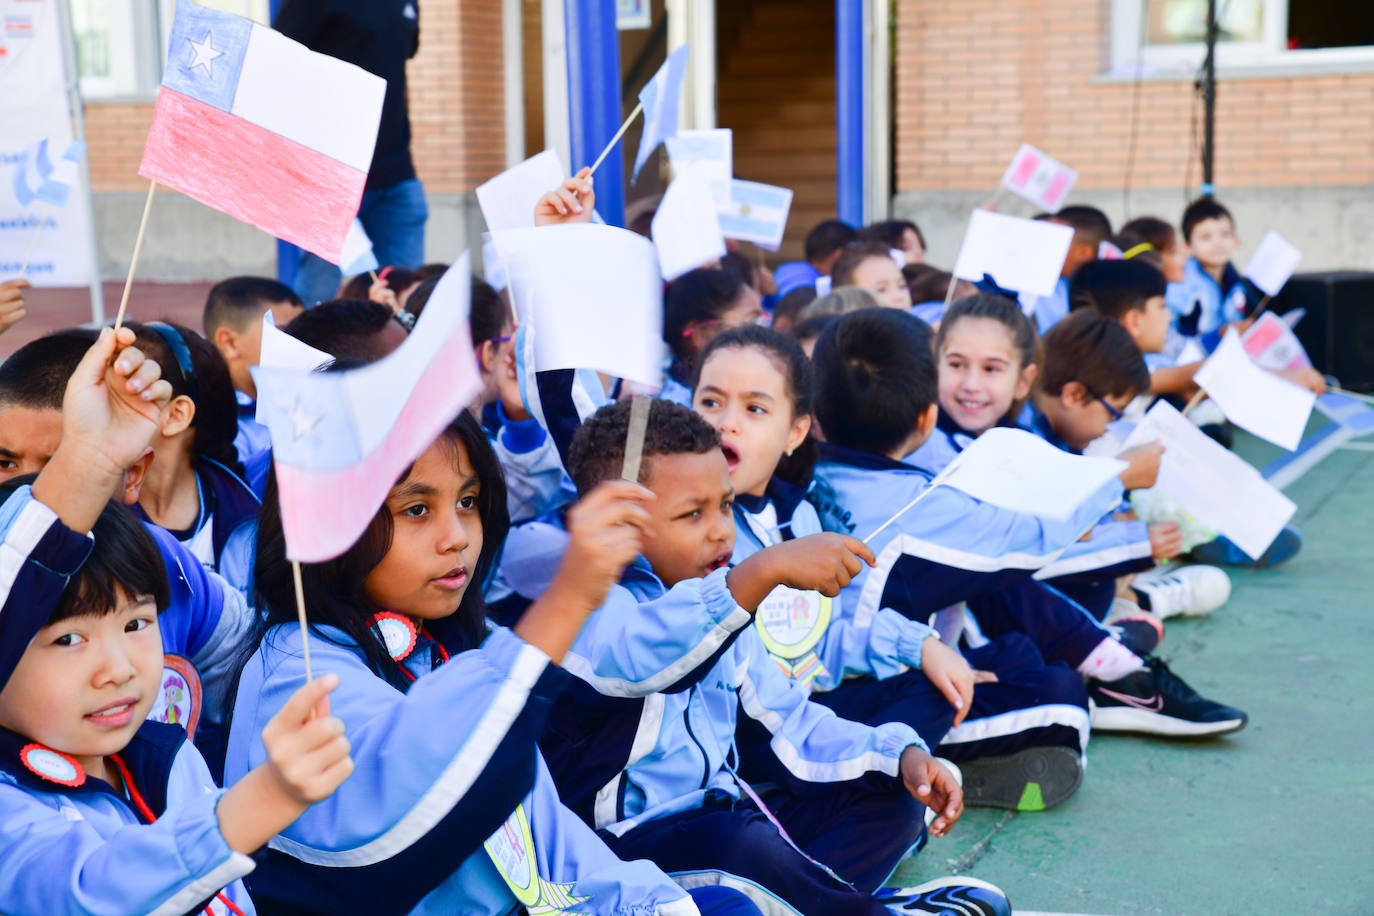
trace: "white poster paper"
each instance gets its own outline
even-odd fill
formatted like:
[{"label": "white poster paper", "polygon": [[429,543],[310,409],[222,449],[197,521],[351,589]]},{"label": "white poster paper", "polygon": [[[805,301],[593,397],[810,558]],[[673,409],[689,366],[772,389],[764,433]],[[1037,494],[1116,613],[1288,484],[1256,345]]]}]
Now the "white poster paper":
[{"label": "white poster paper", "polygon": [[1023,293],[1045,296],[1053,294],[1075,232],[1070,226],[1009,216],[979,209],[973,211],[954,271],[958,277],[975,282],[981,281],[985,274],[991,275],[1000,287]]},{"label": "white poster paper", "polygon": [[1203,433],[1176,409],[1164,401],[1158,401],[1125,443],[1129,447],[1158,440],[1165,448],[1156,487],[1164,496],[1182,506],[1209,527],[1225,535],[1253,558],[1259,558],[1297,510],[1295,504],[1263,478],[1257,470]]},{"label": "white poster paper", "polygon": [[1066,519],[1109,480],[1128,466],[1118,459],[1077,456],[1058,449],[1032,433],[1016,429],[998,427],[987,431],[972,442],[933,482],[957,489],[979,500],[1011,510],[1041,517]]},{"label": "white poster paper", "polygon": [[1270,297],[1277,296],[1302,259],[1302,252],[1287,242],[1277,231],[1269,230],[1247,264],[1243,273],[1257,288]]},{"label": "white poster paper", "polygon": [[1295,450],[1299,445],[1316,398],[1315,394],[1260,368],[1247,355],[1239,336],[1230,330],[1212,355],[1196,373],[1194,379],[1218,405],[1230,421],[1254,434],[1286,449]]},{"label": "white poster paper", "polygon": [[670,282],[691,270],[724,257],[726,249],[712,197],[712,182],[707,171],[696,165],[680,174],[669,187],[652,220],[651,232],[663,279]]},{"label": "white poster paper", "polygon": [[624,229],[594,224],[571,224],[497,232],[493,238],[505,261],[514,302],[521,320],[533,326],[536,370],[589,368],[653,386],[662,383],[663,355],[662,330],[662,288],[656,251],[651,241]]},{"label": "white poster paper", "polygon": [[556,151],[546,150],[505,171],[476,188],[476,196],[489,230],[494,233],[509,229],[534,227],[534,207],[543,195],[559,186],[568,176]]}]

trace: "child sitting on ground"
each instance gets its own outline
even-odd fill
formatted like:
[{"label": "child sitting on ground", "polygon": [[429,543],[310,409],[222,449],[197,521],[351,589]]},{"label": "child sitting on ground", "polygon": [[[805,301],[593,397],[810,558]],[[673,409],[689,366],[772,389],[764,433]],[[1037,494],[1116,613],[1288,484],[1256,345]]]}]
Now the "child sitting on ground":
[{"label": "child sitting on ground", "polygon": [[1193,254],[1185,264],[1183,280],[1169,284],[1167,299],[1177,329],[1182,337],[1196,339],[1208,354],[1215,349],[1228,326],[1235,325],[1242,332],[1249,325],[1245,320],[1251,309],[1250,292],[1239,272],[1230,262],[1240,243],[1230,211],[1213,197],[1203,197],[1190,203],[1184,212],[1182,220],[1183,240]]},{"label": "child sitting on ground", "polygon": [[1071,205],[1063,208],[1055,214],[1043,214],[1035,218],[1074,228],[1074,235],[1054,292],[1047,296],[1022,295],[1021,301],[1027,312],[1034,319],[1038,332],[1043,335],[1070,311],[1069,281],[1082,265],[1098,257],[1101,244],[1112,235],[1110,220],[1097,208],[1084,205]]},{"label": "child sitting on ground", "polygon": [[126,509],[110,501],[127,466],[145,452],[171,397],[171,388],[132,343],[135,335],[105,330],[70,380],[62,443],[32,486],[13,489],[0,507],[3,550],[14,566],[0,591],[0,815],[6,826],[0,833],[0,910],[12,913],[98,912],[252,914],[255,910],[240,880],[255,867],[249,856],[347,778],[353,768],[341,722],[330,715],[327,695],[338,683],[330,676],[293,690],[263,723],[264,761],[226,791],[220,791],[181,728],[144,720],[162,691],[163,651],[157,618],[168,601],[168,586],[154,541]]}]

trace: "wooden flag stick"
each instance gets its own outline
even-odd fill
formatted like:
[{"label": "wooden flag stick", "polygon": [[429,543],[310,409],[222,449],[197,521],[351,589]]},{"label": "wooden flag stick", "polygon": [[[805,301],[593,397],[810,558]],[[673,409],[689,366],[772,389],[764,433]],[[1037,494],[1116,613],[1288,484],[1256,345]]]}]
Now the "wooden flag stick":
[{"label": "wooden flag stick", "polygon": [[594,174],[635,120],[642,113],[643,107],[639,102],[590,168],[589,178]]},{"label": "wooden flag stick", "polygon": [[304,661],[307,682],[312,681],[312,673],[308,634],[308,628],[304,598],[301,568],[298,561],[291,561],[299,624],[301,632]]},{"label": "wooden flag stick", "polygon": [[635,395],[632,400],[622,471],[622,479],[638,482],[639,473],[642,460],[643,448],[652,401],[650,397],[642,395]]},{"label": "wooden flag stick", "polygon": [[1271,297],[1266,294],[1261,298],[1253,315],[1247,317],[1252,322],[1256,320],[1259,316],[1265,312],[1271,302]]},{"label": "wooden flag stick", "polygon": [[131,289],[147,226],[155,192],[157,185],[155,181],[151,181],[144,207],[127,277],[114,325],[116,332],[122,326],[130,296]]},{"label": "wooden flag stick", "polygon": [[1187,417],[1206,397],[1206,391],[1200,388],[1199,390],[1186,405],[1182,412],[1182,416]]}]

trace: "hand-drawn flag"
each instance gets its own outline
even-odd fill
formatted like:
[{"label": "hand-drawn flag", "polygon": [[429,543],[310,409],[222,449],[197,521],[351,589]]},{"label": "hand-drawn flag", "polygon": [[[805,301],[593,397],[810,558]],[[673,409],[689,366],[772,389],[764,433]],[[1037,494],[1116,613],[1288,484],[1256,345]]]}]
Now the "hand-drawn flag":
[{"label": "hand-drawn flag", "polygon": [[633,178],[637,179],[639,173],[653,151],[667,139],[676,135],[678,126],[681,90],[688,64],[689,46],[683,45],[674,50],[653,78],[640,92],[639,100],[643,108],[643,129],[634,167]]},{"label": "hand-drawn flag", "polygon": [[372,159],[386,81],[350,64],[312,51],[272,30],[243,18],[179,0],[170,35],[166,67],[139,175],[169,187],[337,264],[350,223],[356,214]]},{"label": "hand-drawn flag", "polygon": [[288,559],[319,563],[345,552],[365,530],[393,484],[479,392],[482,386],[469,331],[470,277],[467,254],[442,276],[413,331],[401,347],[377,362],[352,370],[326,373],[259,366],[251,370],[259,391],[258,420],[270,428]]},{"label": "hand-drawn flag", "polygon": [[48,139],[44,138],[24,152],[16,165],[13,180],[13,191],[18,204],[26,207],[32,205],[34,201],[43,201],[57,207],[65,206],[70,195],[71,187],[78,179],[80,164],[85,154],[86,145],[79,141],[71,142],[55,164],[50,157],[48,149]]},{"label": "hand-drawn flag", "polygon": [[1042,207],[1050,213],[1056,213],[1060,210],[1078,178],[1077,172],[1028,144],[1022,144],[1002,178],[1002,185],[1027,200]]}]

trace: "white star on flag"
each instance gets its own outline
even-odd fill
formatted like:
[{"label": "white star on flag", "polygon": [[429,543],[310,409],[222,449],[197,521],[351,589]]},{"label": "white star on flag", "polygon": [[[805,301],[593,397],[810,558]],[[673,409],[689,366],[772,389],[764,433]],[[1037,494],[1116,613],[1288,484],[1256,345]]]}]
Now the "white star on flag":
[{"label": "white star on flag", "polygon": [[208,31],[202,42],[198,42],[188,39],[188,43],[193,50],[194,57],[189,66],[191,70],[203,68],[207,76],[213,77],[212,66],[212,61],[225,53],[213,47],[212,32]]},{"label": "white star on flag", "polygon": [[290,418],[292,424],[293,438],[298,441],[307,437],[312,437],[322,418],[320,414],[308,410],[299,397],[291,407]]}]

